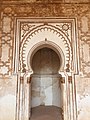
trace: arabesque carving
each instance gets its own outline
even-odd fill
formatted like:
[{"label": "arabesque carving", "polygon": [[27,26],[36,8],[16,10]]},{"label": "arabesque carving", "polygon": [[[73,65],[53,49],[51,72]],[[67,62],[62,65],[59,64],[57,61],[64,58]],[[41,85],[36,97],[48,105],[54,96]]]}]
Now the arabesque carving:
[{"label": "arabesque carving", "polygon": [[[78,35],[78,42],[80,45],[80,53],[79,55],[81,59],[81,60],[84,58],[81,58],[83,50],[81,42],[83,39],[88,46],[89,43],[90,45],[88,36],[89,38],[90,33],[82,33],[82,27],[80,27],[82,24],[82,19],[84,15],[87,19],[89,29],[88,27],[88,32],[90,28],[89,21],[90,16],[89,3],[88,5],[86,4],[57,4],[59,5],[53,4],[45,4],[41,3],[43,4],[29,4],[20,6],[15,4],[13,5],[15,6],[9,5],[9,8],[7,5],[3,6],[5,5],[0,6],[3,8],[0,8],[1,12],[1,28],[4,28],[1,31],[1,37],[2,41],[1,44],[0,51],[2,51],[2,45],[5,43],[8,48],[8,53],[7,60],[8,58],[7,62],[4,62],[3,59],[4,59],[2,54],[5,54],[3,53],[1,54],[0,65],[1,67],[6,66],[4,67],[8,68],[6,72],[4,74],[2,69],[0,69],[0,76],[8,77],[8,76],[12,74],[13,68],[12,64],[13,64],[12,58],[14,51],[13,52],[14,38],[14,30],[15,26],[14,25],[14,21],[16,17],[42,17],[40,16],[45,17],[45,16],[48,17],[76,17],[77,19],[77,30],[79,34]],[[89,77],[89,73],[87,71],[88,68],[86,66],[90,67],[89,63],[86,62],[86,59],[85,59],[82,61],[80,61],[80,69],[83,74],[85,74],[85,77]],[[8,26],[7,27],[10,29],[6,29],[3,27],[7,25],[6,24],[4,21],[6,20],[6,18],[8,22]],[[84,64],[84,65],[82,64],[83,62]],[[3,50],[4,52],[4,47]],[[85,55],[84,53],[83,55]]]}]

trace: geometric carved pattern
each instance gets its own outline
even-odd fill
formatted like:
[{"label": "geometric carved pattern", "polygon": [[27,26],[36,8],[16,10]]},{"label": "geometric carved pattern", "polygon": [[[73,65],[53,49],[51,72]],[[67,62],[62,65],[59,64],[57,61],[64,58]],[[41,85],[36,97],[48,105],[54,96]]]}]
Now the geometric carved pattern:
[{"label": "geometric carved pattern", "polygon": [[[86,77],[90,77],[89,71],[90,67],[89,59],[90,59],[89,57],[86,60],[86,54],[88,54],[87,56],[89,56],[90,56],[89,52],[85,53],[84,51],[86,50],[85,46],[86,44],[87,48],[87,50],[90,51],[90,30],[90,8],[90,4],[72,4],[72,1],[71,4],[46,4],[48,3],[43,4],[43,2],[40,4],[37,3],[41,2],[36,1],[37,4],[32,4],[34,3],[30,4],[24,5],[21,1],[16,4],[15,5],[16,1],[13,2],[14,5],[12,6],[10,1],[8,2],[7,3],[8,4],[4,6],[3,4],[5,4],[6,2],[5,0],[2,4],[1,2],[2,5],[0,9],[0,77],[8,77],[13,71],[13,56],[14,50],[13,52],[14,38],[14,30],[15,26],[14,25],[14,21],[16,17],[75,17],[77,18],[77,22],[78,42],[80,46],[79,47],[80,50],[78,54],[79,54],[80,62],[79,66],[80,68],[80,72],[82,72],[85,78]],[[69,30],[67,25],[62,27],[64,31],[68,29]],[[3,48],[7,47],[7,51]],[[22,34],[26,34],[27,30],[27,28],[25,33]],[[6,57],[5,59],[4,57],[4,53]],[[18,5],[21,4],[22,4],[22,6]],[[8,21],[8,25],[7,23],[6,21]],[[3,70],[4,72],[4,73],[2,72]],[[35,26],[30,26],[33,27]],[[86,61],[89,60],[88,62]],[[83,44],[85,43],[85,45]],[[4,70],[5,68],[5,72]],[[84,21],[86,22],[83,22]]]},{"label": "geometric carved pattern", "polygon": [[0,64],[1,62],[0,67],[0,76],[5,77],[9,77],[7,76],[11,75],[12,66],[13,54],[13,50],[12,52],[13,45],[14,35],[13,36],[14,32],[13,20],[14,22],[13,15],[11,13],[9,14],[2,13],[1,16],[1,25],[2,29],[1,30],[2,35],[1,38],[2,36],[1,41],[1,49]]},{"label": "geometric carved pattern", "polygon": [[[30,34],[28,38],[27,38],[23,44],[24,44],[22,49],[23,51],[23,55],[22,53],[23,59],[22,57],[23,60],[21,61],[25,61],[25,56],[24,58],[25,54],[25,49],[29,41],[33,39],[31,38],[39,33],[45,31],[43,32],[47,31],[49,34],[50,36],[50,32],[52,32],[58,36],[59,38],[60,36],[63,41],[66,49],[67,49],[66,53],[67,52],[66,54],[67,64],[69,64],[70,56],[72,56],[70,53],[71,50],[70,50],[71,46],[69,45],[71,45],[69,38],[68,41],[69,39],[68,43],[67,41],[61,33],[60,33],[56,30],[55,30],[54,26],[46,25],[42,25],[44,26],[38,26],[37,29],[33,30],[32,34]],[[52,28],[51,29],[51,27],[52,27]],[[43,36],[43,33],[42,34]],[[22,40],[22,42],[23,42],[23,41]],[[72,59],[71,58],[71,60],[72,60]],[[69,47],[69,46],[70,46],[70,47]]]},{"label": "geometric carved pattern", "polygon": [[89,79],[90,75],[90,29],[89,25],[90,27],[89,19],[90,15],[89,17],[87,12],[87,15],[83,16],[82,15],[79,21],[80,25],[79,27],[79,31],[80,35],[79,33],[80,45],[80,66],[81,64],[80,68],[82,68],[80,70],[83,74],[84,77],[88,77]]},{"label": "geometric carved pattern", "polygon": [[[13,50],[14,42],[14,29],[16,26],[16,24],[14,24],[16,17],[54,17],[52,18],[60,17],[73,18],[71,17],[77,18],[77,27],[76,31],[78,34],[77,38],[79,46],[80,51],[77,51],[79,55],[79,62],[80,72],[82,72],[84,77],[90,77],[90,38],[90,4],[25,4],[25,5],[18,1],[17,4],[13,5],[10,4],[13,4],[10,0],[7,5],[4,0],[5,6],[1,6],[0,10],[2,11],[0,14],[1,15],[0,18],[0,77],[7,77],[12,74],[11,73],[13,70],[13,53],[15,54]],[[68,26],[69,22],[68,24],[62,25],[63,27],[60,26],[60,30],[62,28],[65,33],[66,34],[68,35],[68,31],[72,28]],[[25,35],[28,31],[28,25],[24,26],[24,28],[22,24],[23,31],[22,36],[23,34],[21,41]],[[29,30],[34,27],[36,26],[29,26]],[[86,83],[89,83],[87,81],[86,79]],[[18,4],[22,4],[21,6]],[[15,0],[14,0],[14,4],[15,3]],[[90,84],[87,84],[87,85],[88,86]],[[70,36],[70,35],[68,36],[69,38]],[[1,1],[0,3],[2,4]],[[42,0],[38,0],[40,1]],[[78,0],[80,1],[82,0]],[[57,27],[59,27],[58,25]],[[83,82],[82,80],[81,82]],[[80,83],[79,85],[81,85]],[[74,0],[73,1],[74,3]],[[7,21],[9,22],[6,22]],[[89,82],[89,79],[88,80]]]},{"label": "geometric carved pattern", "polygon": [[[21,22],[18,18],[17,22],[18,21],[20,22],[21,32],[20,32],[21,34],[19,38],[20,44],[19,42],[20,46],[20,71],[21,69],[25,71],[25,69],[28,70],[27,65],[27,59],[28,53],[30,49],[30,44],[33,40],[34,45],[35,44],[37,43],[34,43],[37,39],[46,41],[44,40],[46,39],[50,41],[57,42],[58,40],[58,43],[57,43],[61,48],[62,49],[65,56],[65,61],[66,65],[65,66],[65,70],[66,68],[69,73],[72,68],[72,48],[73,44],[71,43],[72,41],[72,36],[71,38],[72,34],[71,31],[72,19],[68,24],[66,20],[66,22],[52,23],[54,22],[52,20],[48,19],[46,21],[42,21],[43,20],[42,19],[38,19],[38,21],[41,21],[43,22],[38,22],[36,21],[35,23],[35,20],[28,19],[28,22],[24,21],[23,20],[23,24],[21,19]],[[51,37],[49,36],[51,36],[54,35],[53,38]],[[66,48],[62,48],[63,45]],[[54,41],[50,39],[52,39],[53,39],[54,38]],[[29,21],[31,20],[32,22]],[[28,48],[29,45],[29,50]],[[64,19],[63,20],[64,22]],[[55,22],[55,19],[54,21]]]},{"label": "geometric carved pattern", "polygon": [[[10,5],[16,2],[15,1],[11,3],[11,1],[10,1],[6,3],[6,0],[4,1],[5,5],[5,6],[2,5],[2,1],[0,1],[0,5],[1,5],[0,9],[1,13],[0,14],[0,77],[7,77],[10,75],[13,70],[13,53],[15,54],[13,50],[14,42],[14,29],[16,26],[14,23],[16,17],[56,17],[65,17],[69,18],[76,17],[77,19],[77,27],[76,31],[78,34],[77,38],[79,46],[78,46],[80,50],[78,54],[79,54],[79,62],[80,72],[82,72],[84,77],[86,77],[90,78],[90,39],[90,4],[45,4],[25,4],[25,5],[18,1],[17,4],[13,5]],[[67,24],[62,27],[59,28],[62,28],[64,30],[65,34],[69,35],[68,34],[67,30],[70,30]],[[23,35],[27,34],[28,26],[25,26],[27,27],[23,29]],[[87,84],[87,88],[89,84],[88,83],[86,78],[85,84],[86,82]],[[78,85],[82,85],[83,81]],[[81,1],[81,0],[76,1],[78,2]],[[18,4],[22,4],[21,6]],[[33,27],[35,26],[31,26],[31,28]],[[73,0],[72,0],[73,2],[75,1]],[[82,1],[86,1],[84,0],[82,0]],[[79,80],[78,80],[79,82],[81,81]],[[81,87],[82,86],[78,87],[81,88]],[[42,0],[38,0],[40,1]],[[66,1],[68,0],[64,0]],[[79,90],[81,90],[80,88]],[[90,91],[89,89],[88,91]],[[87,1],[89,0],[86,0]],[[6,22],[7,21],[9,22]],[[89,82],[89,79],[88,80]]]}]

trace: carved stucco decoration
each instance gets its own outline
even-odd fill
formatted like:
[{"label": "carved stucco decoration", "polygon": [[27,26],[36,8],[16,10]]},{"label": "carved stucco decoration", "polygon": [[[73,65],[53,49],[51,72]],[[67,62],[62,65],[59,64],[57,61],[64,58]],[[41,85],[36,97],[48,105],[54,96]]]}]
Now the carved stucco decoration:
[{"label": "carved stucco decoration", "polygon": [[[64,24],[64,23],[53,25],[53,23],[43,23],[45,24],[41,23],[41,24],[39,23],[35,25],[36,24],[31,25],[28,23],[25,25],[21,25],[23,26],[21,32],[21,34],[23,29],[24,31],[22,32],[26,34],[24,35],[23,33],[22,36],[23,36],[21,40],[20,57],[21,65],[20,69],[21,68],[23,69],[23,66],[26,65],[26,67],[24,69],[29,70],[27,69],[31,69],[31,67],[28,68],[28,67],[30,63],[28,63],[28,66],[27,63],[28,55],[29,53],[32,49],[32,47],[41,42],[42,42],[39,46],[43,44],[47,44],[46,47],[49,44],[50,44],[50,40],[51,41],[51,45],[53,41],[53,44],[57,44],[60,48],[62,51],[61,55],[63,64],[63,67],[69,71],[71,70],[69,69],[72,69],[71,63],[72,61],[72,52],[71,37],[71,33],[70,28],[71,30],[71,24],[66,24],[68,23]],[[24,32],[28,31],[27,32],[27,33]],[[64,56],[62,55],[63,53],[64,55]],[[28,61],[30,62],[30,60]],[[38,20],[39,22],[39,19]],[[49,43],[48,42],[49,40]]]},{"label": "carved stucco decoration", "polygon": [[[76,29],[78,32],[78,44],[80,45],[79,48],[80,49],[79,54],[81,60],[80,61],[80,65],[79,63],[80,68],[79,68],[81,72],[80,74],[85,77],[89,77],[90,76],[89,71],[90,66],[89,62],[85,62],[88,60],[83,56],[86,56],[84,51],[85,51],[84,43],[86,44],[88,51],[89,51],[90,45],[89,38],[90,32],[89,34],[90,24],[89,20],[90,18],[90,12],[89,7],[90,9],[90,4],[42,4],[25,4],[27,5],[22,4],[21,7],[19,4],[15,4],[11,5],[11,3],[7,3],[9,4],[9,6],[2,4],[1,8],[0,9],[0,28],[0,40],[1,38],[0,47],[0,52],[1,50],[0,58],[1,56],[0,63],[0,67],[1,65],[0,72],[0,76],[3,77],[7,77],[11,75],[13,71],[13,57],[14,53],[13,49],[14,43],[14,34],[15,24],[14,22],[16,17],[39,17],[39,16],[43,17],[47,16],[45,17],[76,17],[77,19],[77,29]],[[87,23],[88,31],[89,32],[82,31],[82,28],[83,24],[82,19],[87,19],[85,23]],[[4,59],[4,54],[6,54],[6,59]],[[3,71],[4,67],[5,69],[4,74]],[[3,49],[6,48],[7,48],[7,50]],[[87,55],[89,56],[89,52],[88,53]],[[8,21],[7,23],[4,21]],[[90,58],[87,59],[89,60]],[[83,18],[84,17],[86,18]]]},{"label": "carved stucco decoration", "polygon": [[[76,17],[77,21],[76,26],[77,24],[76,31],[78,33],[77,38],[78,42],[77,40],[79,47],[78,45],[79,51],[78,50],[79,58],[79,71],[80,77],[75,79],[77,80],[77,93],[80,94],[80,99],[79,103],[86,95],[87,98],[87,94],[90,94],[89,86],[90,86],[90,46],[90,4],[24,4],[26,5],[19,3],[21,4],[18,4],[14,2],[16,4],[11,5],[11,0],[8,4],[2,5],[1,3],[0,12],[0,75],[1,79],[3,77],[8,81],[7,77],[9,77],[13,74],[13,70],[14,66],[13,65],[14,61],[13,57],[15,53],[13,49],[14,47],[14,40],[15,40],[14,36],[15,32],[14,30],[16,26],[15,22],[14,22],[16,17],[65,17],[69,18]],[[78,107],[78,115],[79,117],[85,107],[83,103],[80,109],[80,107]],[[5,22],[8,18],[8,27],[5,23]],[[6,90],[7,92],[7,87],[9,86],[3,86]],[[4,48],[6,48],[7,46],[7,51],[5,50],[4,52]],[[4,59],[4,55],[6,54],[6,59]],[[84,29],[84,23],[86,27]],[[2,92],[2,88],[0,88],[0,89]],[[84,101],[86,102],[86,98]],[[8,84],[6,83],[5,83],[3,84]],[[10,90],[11,92],[11,87]],[[82,107],[83,105],[83,110]],[[83,22],[84,20],[85,22]],[[85,108],[87,109],[87,107]],[[10,29],[7,29],[8,28]],[[85,112],[86,114],[86,111]]]},{"label": "carved stucco decoration", "polygon": [[12,4],[16,4],[18,1],[18,4],[22,4],[23,2],[23,4],[28,3],[26,4],[31,3],[40,3],[38,4],[42,3],[46,4],[51,3],[65,3],[63,4],[68,3],[75,3],[73,4],[77,3],[75,4],[80,3],[88,3],[89,5],[90,1],[88,0],[77,0],[79,1],[75,0],[18,0],[20,1],[16,0],[4,0],[0,1],[0,3],[5,5],[6,4],[11,4],[12,1]]}]

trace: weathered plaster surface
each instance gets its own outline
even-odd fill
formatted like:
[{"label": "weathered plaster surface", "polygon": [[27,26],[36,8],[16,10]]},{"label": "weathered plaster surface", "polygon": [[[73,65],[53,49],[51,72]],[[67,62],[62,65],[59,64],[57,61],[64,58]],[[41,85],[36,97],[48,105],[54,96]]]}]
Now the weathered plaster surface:
[{"label": "weathered plaster surface", "polygon": [[[23,17],[21,16],[28,17],[26,16],[33,17],[46,17],[44,16],[53,17],[75,17],[77,20],[77,28],[76,30],[78,42],[78,46],[79,50],[78,49],[79,59],[79,74],[76,78],[76,88],[77,108],[77,112],[78,120],[90,120],[90,4],[62,4],[54,5],[56,4],[50,5],[50,4],[45,6],[45,4],[43,5],[29,5],[25,6],[25,5],[20,6],[16,5],[10,6],[11,2],[10,1],[9,6],[3,6],[2,4],[2,8],[0,8],[0,54],[0,120],[14,120],[15,116],[16,96],[16,77],[10,77],[13,73],[13,56],[14,50],[13,52],[14,46],[14,21],[14,15]],[[81,2],[89,2],[89,0],[82,0],[84,1],[78,0]],[[66,2],[71,2],[70,0],[66,0]],[[75,1],[73,0],[72,2],[74,3]],[[9,23],[6,22],[8,21]],[[8,53],[7,51],[8,49]]]},{"label": "weathered plaster surface", "polygon": [[84,78],[79,76],[79,77],[76,78],[77,92],[77,109],[78,107],[77,111],[78,115],[78,120],[83,120],[81,119],[89,120],[90,118],[90,78]]},{"label": "weathered plaster surface", "polygon": [[14,119],[13,120],[15,119],[15,114],[16,100],[16,77],[14,76],[9,79],[0,79],[0,120],[6,120],[6,119],[10,120]]},{"label": "weathered plaster surface", "polygon": [[61,107],[61,98],[60,93],[61,95],[60,83],[60,79],[58,75],[54,77],[52,76],[54,75],[49,76],[51,75],[45,76],[47,75],[41,76],[34,76],[33,74],[32,79],[32,107],[38,106],[41,105],[47,105],[45,106],[50,105],[54,105],[58,107]]}]

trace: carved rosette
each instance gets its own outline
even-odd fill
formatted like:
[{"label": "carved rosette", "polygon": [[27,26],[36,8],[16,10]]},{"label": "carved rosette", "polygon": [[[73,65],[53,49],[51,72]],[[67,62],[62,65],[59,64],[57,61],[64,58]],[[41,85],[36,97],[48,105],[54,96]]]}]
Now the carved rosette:
[{"label": "carved rosette", "polygon": [[[15,32],[16,31],[14,31],[16,27],[15,20],[18,17],[58,17],[77,18],[77,31],[78,35],[77,37],[79,46],[76,47],[80,49],[80,51],[77,50],[80,59],[80,63],[78,66],[82,76],[86,77],[90,77],[89,68],[90,68],[89,57],[90,48],[89,44],[90,28],[90,21],[89,23],[90,15],[90,4],[71,4],[73,3],[69,4],[48,4],[41,2],[41,4],[37,4],[40,2],[35,2],[34,5],[32,1],[31,3],[24,5],[21,1],[20,3],[19,1],[17,5],[15,1],[13,3],[9,2],[7,2],[7,6],[5,2],[0,3],[2,4],[2,5],[0,9],[0,40],[1,38],[0,45],[0,77],[8,77],[13,73],[14,69],[14,64],[13,66],[14,61],[13,56],[15,56],[14,48],[15,44],[14,45],[15,36],[14,38]],[[61,28],[63,28],[63,30],[67,32],[68,27],[67,24],[65,27],[65,25]],[[25,28],[26,30],[24,34],[28,32],[26,28]],[[86,56],[86,50],[88,51]],[[6,55],[5,58],[4,60],[4,55]],[[22,4],[21,7],[19,4]],[[7,20],[7,24],[6,22]],[[65,33],[67,34],[69,33]],[[88,59],[87,57],[88,55]],[[14,5],[11,5],[12,4]]]},{"label": "carved rosette", "polygon": [[[45,20],[39,19],[38,20],[38,21],[42,21],[41,22],[37,22],[37,20],[34,19],[33,19],[32,23],[30,23],[30,19],[29,18],[29,22],[25,22],[24,24],[24,21],[21,25],[21,30],[20,41],[21,39],[20,46],[20,69],[21,71],[30,70],[31,68],[29,64],[30,64],[30,58],[28,57],[32,57],[29,55],[31,55],[36,45],[37,46],[38,44],[38,48],[39,47],[43,45],[47,45],[45,46],[53,44],[52,48],[53,47],[55,47],[54,44],[56,44],[57,45],[59,49],[58,50],[60,53],[62,50],[61,56],[62,62],[63,60],[63,65],[61,66],[63,66],[61,70],[62,72],[65,68],[67,72],[70,72],[72,69],[72,51],[73,53],[72,48],[73,44],[72,43],[72,32],[74,32],[73,30],[71,33],[72,28],[71,28],[72,20],[72,19],[68,21],[71,22],[71,23],[67,23],[68,20],[69,19],[63,19],[63,21],[67,20],[65,23],[61,22],[61,21],[59,18],[60,24],[59,22],[58,24],[56,19],[54,20],[55,19],[46,19],[47,22],[43,21]],[[52,23],[54,22],[53,21],[55,22],[55,20],[56,20],[56,23]],[[29,63],[28,64],[28,59],[29,59]],[[35,24],[34,25],[35,20],[36,22]]]}]

